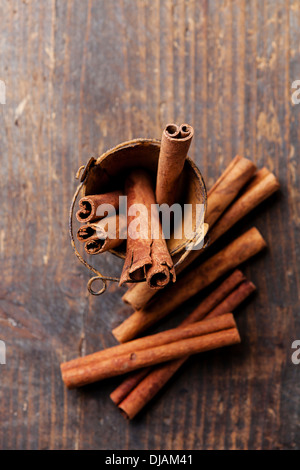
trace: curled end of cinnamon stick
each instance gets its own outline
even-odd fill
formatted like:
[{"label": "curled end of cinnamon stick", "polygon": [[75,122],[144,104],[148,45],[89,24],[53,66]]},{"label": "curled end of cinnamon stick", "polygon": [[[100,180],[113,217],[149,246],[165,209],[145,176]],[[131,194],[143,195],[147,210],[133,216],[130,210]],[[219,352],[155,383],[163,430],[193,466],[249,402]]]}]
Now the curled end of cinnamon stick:
[{"label": "curled end of cinnamon stick", "polygon": [[193,135],[194,135],[194,131],[193,127],[187,124],[182,124],[180,128],[180,132],[182,140],[183,139],[192,139]]},{"label": "curled end of cinnamon stick", "polygon": [[87,197],[83,197],[79,202],[79,206],[80,208],[76,213],[76,217],[79,222],[87,222],[91,220],[95,211],[95,209],[93,201]]},{"label": "curled end of cinnamon stick", "polygon": [[158,163],[156,187],[156,200],[159,205],[165,203],[170,206],[179,199],[182,191],[182,173],[187,155],[194,133],[193,127],[187,124],[182,124],[180,127],[175,124],[168,124],[165,128],[162,134],[160,153]]},{"label": "curled end of cinnamon stick", "polygon": [[84,225],[80,227],[77,232],[77,239],[81,242],[83,242],[95,235],[95,231],[93,227],[89,225]]},{"label": "curled end of cinnamon stick", "polygon": [[122,405],[118,405],[118,409],[123,417],[127,420],[129,421],[132,418],[126,413],[125,409],[122,409]]},{"label": "curled end of cinnamon stick", "polygon": [[167,285],[171,282],[175,282],[176,278],[175,270],[173,265],[164,264],[158,263],[154,263],[148,271],[146,277],[148,285],[152,289],[161,289]]},{"label": "curled end of cinnamon stick", "polygon": [[132,251],[131,255],[127,253],[123,269],[121,274],[120,281],[119,285],[121,286],[127,282],[138,282],[146,280],[146,269],[150,266],[152,262],[150,254],[146,254],[142,257],[134,260],[134,254]]},{"label": "curled end of cinnamon stick", "polygon": [[178,125],[171,123],[173,124],[168,124],[165,129],[165,134],[170,138],[178,138],[178,137],[180,133],[180,129]]},{"label": "curled end of cinnamon stick", "polygon": [[167,125],[164,131],[164,135],[169,139],[184,140],[191,140],[194,134],[194,130],[193,127],[188,124],[183,124],[180,126],[177,125],[172,123]]},{"label": "curled end of cinnamon stick", "polygon": [[[94,220],[101,219],[105,217],[112,211],[116,211],[119,206],[119,199],[122,194],[122,190],[116,190],[111,192],[103,194],[98,194],[90,195],[82,197],[79,201],[79,209],[76,214],[76,217],[79,222],[84,223],[90,222]],[[99,206],[103,206],[100,212],[99,211]]]},{"label": "curled end of cinnamon stick", "polygon": [[145,368],[135,371],[131,374],[129,374],[125,380],[110,394],[110,398],[117,407],[129,394],[146,376],[150,372],[151,368]]},{"label": "curled end of cinnamon stick", "polygon": [[168,268],[166,267],[160,266],[159,270],[155,272],[153,272],[153,267],[151,268],[147,274],[147,278],[149,287],[152,288],[157,289],[162,288],[169,283],[170,277],[170,273]]},{"label": "curled end of cinnamon stick", "polygon": [[105,248],[105,247],[107,239],[101,239],[96,236],[95,238],[90,240],[86,242],[85,246],[85,250],[88,254],[93,255],[102,253],[107,250]]}]

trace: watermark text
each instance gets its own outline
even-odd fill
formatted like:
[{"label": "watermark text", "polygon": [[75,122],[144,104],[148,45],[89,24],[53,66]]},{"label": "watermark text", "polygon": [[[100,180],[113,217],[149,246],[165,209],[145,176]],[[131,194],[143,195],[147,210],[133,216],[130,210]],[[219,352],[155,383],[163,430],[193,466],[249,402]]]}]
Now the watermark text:
[{"label": "watermark text", "polygon": [[6,363],[6,346],[4,341],[0,340],[0,363],[1,365],[5,365]]},{"label": "watermark text", "polygon": [[2,80],[0,80],[0,104],[6,104],[6,86],[4,81]]}]

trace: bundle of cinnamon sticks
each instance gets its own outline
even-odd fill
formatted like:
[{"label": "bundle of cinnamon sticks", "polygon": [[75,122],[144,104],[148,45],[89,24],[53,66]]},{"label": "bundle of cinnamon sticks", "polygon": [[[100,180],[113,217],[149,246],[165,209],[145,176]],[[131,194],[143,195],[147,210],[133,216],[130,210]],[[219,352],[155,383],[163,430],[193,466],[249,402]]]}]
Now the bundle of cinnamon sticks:
[{"label": "bundle of cinnamon sticks", "polygon": [[[237,267],[258,253],[266,247],[266,242],[255,227],[236,238],[224,248],[201,262],[202,250],[192,250],[175,272],[172,260],[167,250],[158,215],[154,218],[159,237],[154,244],[148,229],[144,233],[145,238],[127,239],[127,249],[121,282],[146,280],[132,284],[122,299],[136,310],[112,332],[120,345],[61,364],[62,379],[69,389],[114,376],[127,374],[124,380],[109,396],[126,418],[132,419],[157,393],[186,361],[190,355],[239,343],[240,337],[232,313],[256,288]],[[209,191],[205,221],[209,226],[209,240],[210,246],[263,201],[280,188],[276,177],[265,168],[258,170],[251,160],[236,156]],[[163,157],[160,153],[155,194],[150,174],[136,168],[128,174],[125,184],[125,193],[130,200],[149,205],[156,201],[167,201],[171,204],[176,201],[181,190],[181,172],[193,133],[192,127],[185,125],[181,126],[169,125],[164,131],[162,141]],[[188,300],[213,283],[216,284],[210,294],[203,299],[195,310],[176,328],[153,335],[137,338],[146,330],[180,307]],[[84,220],[91,224],[97,203],[82,200],[80,210]],[[176,172],[171,171],[173,155],[177,161]],[[174,140],[178,141],[176,145],[177,153],[169,145]],[[91,233],[84,227],[82,234]],[[200,262],[195,264],[196,257]]]},{"label": "bundle of cinnamon sticks", "polygon": [[117,190],[112,192],[104,194],[89,195],[80,199],[79,204],[79,209],[76,214],[77,220],[82,223],[81,227],[77,230],[77,239],[84,244],[85,251],[89,254],[93,255],[103,253],[106,251],[116,248],[122,244],[124,240],[126,231],[126,219],[121,213],[120,216],[117,212],[119,208],[119,198],[123,194],[121,190]]},{"label": "bundle of cinnamon sticks", "polygon": [[[156,179],[148,172],[141,168],[130,169],[125,176],[124,188],[110,193],[84,196],[79,202],[79,209],[76,214],[77,220],[83,224],[77,231],[77,239],[84,244],[85,251],[92,255],[99,254],[119,247],[127,237],[125,262],[120,279],[120,285],[145,281],[150,290],[160,289],[177,280],[173,262],[168,249],[162,228],[157,205],[166,204],[170,206],[179,200],[182,189],[182,180],[183,169],[193,135],[193,128],[186,124],[179,126],[170,123],[165,129],[162,136]],[[127,199],[127,214],[118,213],[119,200],[124,192]]]}]

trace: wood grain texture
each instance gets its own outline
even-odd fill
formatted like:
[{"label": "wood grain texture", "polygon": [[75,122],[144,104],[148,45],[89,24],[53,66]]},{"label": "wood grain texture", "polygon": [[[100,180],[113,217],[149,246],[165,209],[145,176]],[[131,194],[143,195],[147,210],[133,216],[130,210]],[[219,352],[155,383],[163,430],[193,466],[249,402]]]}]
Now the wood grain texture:
[{"label": "wood grain texture", "polygon": [[[291,83],[300,77],[300,8],[298,0],[137,0],[46,0],[2,0],[1,5],[1,52],[0,79],[6,81],[6,105],[0,105],[1,205],[0,249],[2,273],[0,291],[0,338],[7,344],[7,365],[0,365],[0,449],[299,449],[300,367],[291,363],[291,342],[300,338],[300,169],[300,107],[291,103]],[[172,121],[190,123],[196,131],[189,154],[199,166],[209,187],[237,152],[250,158],[259,166],[265,165],[279,176],[283,190],[233,229],[236,235],[255,224],[269,243],[269,251],[245,265],[244,272],[258,286],[258,295],[240,309],[237,319],[243,344],[220,352],[215,351],[192,359],[156,399],[131,423],[126,422],[110,401],[109,394],[120,381],[115,379],[77,391],[65,391],[60,377],[59,362],[115,344],[110,332],[131,310],[122,304],[121,297],[123,290],[112,284],[101,298],[90,297],[85,286],[90,275],[72,254],[67,228],[69,205],[76,186],[74,173],[92,155],[97,155],[123,141],[139,137],[159,138],[165,124]],[[118,274],[122,264],[106,255],[100,261],[102,272]],[[169,321],[168,326],[200,301],[199,296]],[[216,249],[232,238],[233,231],[217,243]]]}]

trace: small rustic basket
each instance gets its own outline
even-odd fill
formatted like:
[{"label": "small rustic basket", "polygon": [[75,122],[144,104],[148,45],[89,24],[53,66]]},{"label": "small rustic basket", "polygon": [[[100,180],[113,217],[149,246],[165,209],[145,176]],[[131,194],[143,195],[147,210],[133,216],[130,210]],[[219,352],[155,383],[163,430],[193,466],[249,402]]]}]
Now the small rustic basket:
[{"label": "small rustic basket", "polygon": [[[160,141],[151,139],[135,139],[121,144],[106,152],[96,159],[92,157],[85,166],[80,167],[76,175],[80,182],[73,197],[70,210],[69,223],[71,243],[77,257],[86,267],[97,275],[90,279],[87,286],[90,293],[94,295],[101,295],[106,289],[106,281],[119,282],[119,278],[104,275],[82,258],[76,247],[73,232],[73,220],[75,204],[80,192],[82,196],[109,192],[124,186],[124,173],[131,168],[143,168],[147,170],[156,178],[160,146]],[[171,256],[176,259],[175,267],[182,263],[191,249],[193,244],[199,244],[200,240],[204,238],[203,224],[207,198],[204,180],[197,166],[187,157],[183,170],[184,184],[184,192],[180,204],[188,204],[190,209],[184,212],[185,219],[188,217],[194,232],[193,238],[178,238],[174,232],[167,243]],[[201,219],[196,221],[194,208],[197,204],[203,204],[204,210]],[[124,243],[118,248],[110,252],[117,256],[125,259]],[[101,280],[103,285],[99,291],[92,290],[92,283],[97,280]]]}]

